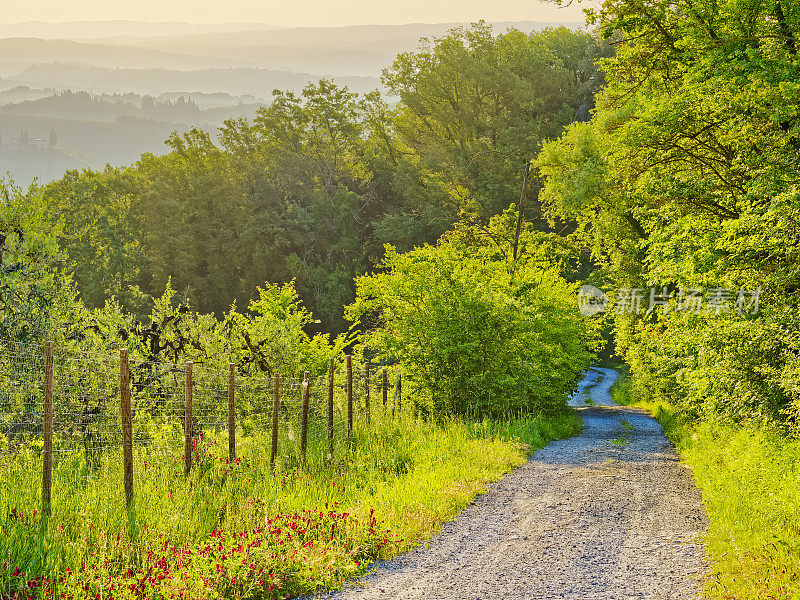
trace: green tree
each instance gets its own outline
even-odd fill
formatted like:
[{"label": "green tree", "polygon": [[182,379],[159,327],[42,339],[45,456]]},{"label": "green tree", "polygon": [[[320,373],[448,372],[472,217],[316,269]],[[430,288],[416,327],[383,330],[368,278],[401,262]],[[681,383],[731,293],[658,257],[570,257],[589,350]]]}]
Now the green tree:
[{"label": "green tree", "polygon": [[603,82],[592,62],[594,58],[610,51],[590,35],[560,29],[526,34],[516,29],[494,37],[490,26],[479,22],[468,29],[459,27],[440,39],[423,41],[418,51],[401,54],[383,75],[384,85],[402,100],[397,112],[395,127],[403,141],[414,153],[426,185],[439,189],[455,215],[464,210],[484,220],[519,201],[529,162],[538,152],[543,141],[557,136],[579,114],[588,114],[593,93]]},{"label": "green tree", "polygon": [[62,224],[52,220],[42,201],[40,189],[33,187],[26,194],[11,182],[0,179],[0,289],[0,339],[7,343],[41,343],[48,337],[60,336],[64,323],[69,322],[70,309],[74,296],[73,284],[60,268],[63,257],[57,241]]},{"label": "green tree", "polygon": [[619,35],[619,52],[604,62],[609,84],[598,98],[596,113],[590,124],[573,125],[560,141],[547,145],[537,162],[547,179],[544,198],[553,216],[574,217],[613,283],[626,287],[762,290],[758,316],[731,314],[708,311],[702,317],[678,312],[636,320],[621,315],[616,322],[619,345],[641,382],[700,416],[796,422],[800,404],[796,336],[800,283],[798,170],[800,86],[796,41],[800,15],[795,8],[773,1],[743,2],[700,0],[658,1],[646,4],[624,0],[605,3],[593,16],[606,35]]},{"label": "green tree", "polygon": [[67,256],[66,270],[74,273],[74,279],[83,300],[91,308],[101,308],[109,297],[115,297],[126,307],[137,310],[143,308],[143,296],[139,289],[148,266],[147,257],[143,249],[143,234],[144,225],[139,212],[141,188],[143,181],[135,169],[106,169],[101,172],[86,171],[82,173],[69,170],[61,180],[49,184],[42,191],[42,199],[48,211],[63,220],[63,226],[59,231],[59,241]]},{"label": "green tree", "polygon": [[[70,173],[44,190],[50,208],[66,220],[62,238],[79,290],[90,307],[101,307],[111,296],[144,319],[149,312],[148,298],[163,295],[168,282],[200,313],[226,314],[232,303],[245,308],[265,282],[280,284],[292,281],[305,304],[322,322],[306,324],[310,330],[347,331],[341,308],[355,297],[354,279],[379,261],[388,242],[402,251],[437,240],[469,208],[467,218],[485,226],[487,217],[519,200],[527,219],[537,217],[534,184],[519,190],[528,160],[545,136],[556,135],[564,123],[591,104],[591,92],[601,80],[589,59],[602,49],[592,37],[560,30],[528,35],[516,31],[495,37],[483,24],[469,30],[458,30],[417,53],[402,55],[386,77],[402,100],[395,111],[376,91],[361,97],[325,79],[308,85],[299,93],[275,91],[273,104],[259,110],[255,120],[228,120],[215,136],[197,129],[169,138],[166,156],[144,155],[133,167]],[[459,101],[453,108],[447,96],[437,95],[437,81],[456,81]],[[418,92],[432,96],[433,114],[425,116]],[[456,187],[474,200],[465,204],[453,201]],[[449,127],[458,135],[455,142],[441,136]],[[437,124],[430,132],[423,123]]]},{"label": "green tree", "polygon": [[520,411],[533,412],[557,411],[566,407],[565,396],[588,363],[594,335],[591,322],[584,321],[577,310],[575,286],[566,282],[554,267],[535,254],[536,243],[516,261],[508,260],[512,244],[516,215],[494,218],[488,229],[489,239],[482,229],[464,227],[444,236],[435,247],[427,245],[401,255],[389,246],[379,272],[358,278],[357,300],[347,308],[348,318],[363,325],[366,348],[383,360],[400,362],[418,410],[423,414],[446,415],[498,416]]}]

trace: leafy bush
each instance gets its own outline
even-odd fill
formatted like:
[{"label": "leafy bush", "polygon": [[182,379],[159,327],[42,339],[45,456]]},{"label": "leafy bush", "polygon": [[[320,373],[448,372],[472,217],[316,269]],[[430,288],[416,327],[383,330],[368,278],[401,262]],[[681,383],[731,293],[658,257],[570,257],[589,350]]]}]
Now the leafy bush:
[{"label": "leafy bush", "polygon": [[[532,248],[516,260],[509,260],[510,244],[488,243],[476,228],[463,228],[443,237],[436,246],[427,245],[401,255],[388,245],[381,272],[357,279],[357,299],[346,311],[348,318],[368,327],[363,336],[367,350],[375,352],[383,360],[400,362],[417,408],[422,414],[494,416],[516,412],[554,412],[565,406],[564,397],[592,356],[586,342],[596,338],[594,328],[577,313],[575,286],[566,282],[552,266],[543,262]],[[508,231],[509,214],[495,219],[487,231],[492,240],[501,240]]]},{"label": "leafy bush", "polygon": [[639,391],[683,410],[690,417],[741,423],[755,421],[797,430],[800,407],[797,330],[800,321],[794,312],[767,306],[758,316],[738,315],[689,315],[672,312],[653,321],[639,320],[618,331],[618,345],[625,353],[633,375],[632,384]]}]

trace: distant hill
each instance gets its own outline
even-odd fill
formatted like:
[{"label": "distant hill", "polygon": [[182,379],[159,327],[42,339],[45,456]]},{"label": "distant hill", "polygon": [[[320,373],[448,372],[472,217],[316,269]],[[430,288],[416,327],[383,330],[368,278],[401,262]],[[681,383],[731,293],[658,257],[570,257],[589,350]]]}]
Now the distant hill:
[{"label": "distant hill", "polygon": [[[199,26],[177,23],[138,23],[125,21],[101,23],[70,23],[62,24],[30,23],[13,26],[0,26],[0,77],[21,79],[13,76],[31,66],[52,62],[73,63],[85,66],[128,69],[156,68],[177,70],[228,69],[255,67],[277,71],[292,71],[300,74],[375,77],[401,52],[416,49],[421,38],[442,36],[451,28],[468,24],[460,23],[356,26],[324,28],[299,27],[278,29],[263,25],[235,24]],[[571,28],[582,28],[582,23],[548,23],[526,21],[493,23],[495,30],[501,32],[513,27],[526,31],[540,30],[546,27],[564,25]],[[77,41],[73,39],[47,39],[56,33],[84,34],[88,31],[108,33],[91,41]],[[210,91],[231,91],[224,88]],[[15,37],[7,37],[15,31]]]},{"label": "distant hill", "polygon": [[182,22],[147,22],[124,20],[111,20],[107,21],[78,21],[55,23],[35,21],[13,24],[0,24],[0,37],[34,37],[44,39],[92,39],[119,36],[144,37],[178,35],[197,33],[238,31],[251,30],[267,30],[279,28],[271,25],[255,23],[193,24]]},{"label": "distant hill", "polygon": [[[451,28],[468,24],[458,23],[333,27],[300,27],[276,29],[265,25],[237,24],[199,26],[171,23],[108,22],[106,27],[99,23],[31,24],[0,27],[0,55],[0,77],[10,77],[31,65],[58,61],[97,67],[118,68],[160,68],[180,70],[253,67],[318,75],[378,76],[382,68],[390,64],[398,53],[415,49],[422,37],[442,36]],[[581,23],[548,23],[526,21],[493,23],[495,30],[501,32],[513,26],[526,32],[561,25],[581,29]],[[48,39],[57,33],[81,35],[72,39]],[[105,36],[92,38],[85,35],[88,30]]]},{"label": "distant hill", "polygon": [[248,66],[252,64],[245,60],[209,56],[205,53],[184,54],[157,49],[127,47],[118,45],[79,42],[66,40],[49,40],[16,37],[12,38],[0,39],[0,55],[12,62],[23,67],[39,63],[47,63],[55,61],[77,63],[90,66],[132,68],[150,67],[155,68],[190,69],[217,67]]},{"label": "distant hill", "polygon": [[[43,183],[61,177],[66,169],[85,168],[102,168],[105,164],[122,165],[134,163],[142,152],[164,154],[170,149],[163,143],[173,130],[185,131],[188,127],[152,121],[125,120],[115,123],[20,115],[0,114],[0,135],[2,142],[0,149],[0,176],[10,170],[18,184],[26,186],[36,177]],[[55,148],[49,147],[50,131],[56,133],[57,141]],[[30,142],[22,147],[19,141],[23,131]],[[38,144],[33,140],[46,140]]]},{"label": "distant hill", "polygon": [[[133,94],[115,95],[93,95],[83,91],[76,92],[70,91],[55,93],[49,95],[0,105],[0,114],[109,122],[120,122],[122,117],[182,125],[221,124],[226,118],[254,117],[259,106],[265,104],[250,96],[232,96],[228,94],[196,94],[190,95],[164,94],[158,98]],[[0,102],[6,93],[0,92]],[[31,90],[32,94],[44,90]],[[198,98],[199,104],[192,98]]]},{"label": "distant hill", "polygon": [[[191,55],[210,54],[216,57],[249,61],[267,68],[322,74],[377,76],[383,68],[389,65],[398,53],[417,48],[420,38],[441,36],[454,27],[467,26],[467,23],[443,23],[439,24],[380,25],[321,28],[298,27],[275,30],[257,30],[230,32],[220,32],[144,38],[108,38],[103,42]],[[525,21],[492,23],[496,32],[503,32],[513,27],[525,31],[533,31],[562,25],[574,29],[584,28],[583,23],[549,23]]]},{"label": "distant hill", "polygon": [[[66,168],[101,167],[107,162],[116,165],[133,163],[142,152],[167,152],[164,141],[173,130],[184,131],[195,125],[213,132],[225,118],[253,116],[260,105],[270,102],[273,89],[298,91],[324,75],[358,93],[380,88],[380,71],[391,64],[398,53],[417,49],[421,37],[439,37],[464,23],[278,28],[263,24],[241,23],[194,25],[186,23],[144,23],[128,21],[49,23],[34,22],[0,26],[0,173],[12,170],[20,183],[27,184],[36,176],[41,182],[60,177]],[[497,33],[513,27],[527,32],[561,25],[581,30],[583,23],[547,23],[528,21],[493,23]],[[50,144],[51,131],[58,144]],[[37,142],[22,145],[23,138]]]},{"label": "distant hill", "polygon": [[[109,96],[93,96],[85,92],[67,92],[55,94],[49,96],[0,106],[0,177],[10,170],[18,184],[26,186],[36,177],[42,183],[61,177],[66,169],[101,168],[106,164],[121,165],[134,163],[144,151],[161,155],[170,149],[163,143],[173,131],[183,132],[194,126],[207,130],[214,136],[224,120],[231,118],[253,118],[261,103],[248,103],[252,97],[225,94],[193,95],[207,108],[203,109],[190,97],[169,98],[174,94],[164,94],[161,98],[143,97],[132,94]],[[34,95],[46,90],[30,90]]]},{"label": "distant hill", "polygon": [[[263,69],[207,69],[184,71],[161,69],[109,69],[54,63],[33,66],[25,69],[13,78],[20,85],[39,85],[58,88],[99,92],[147,94],[157,96],[165,92],[201,92],[205,93],[224,92],[235,95],[251,95],[261,98],[269,98],[274,89],[301,90],[309,81],[316,81],[319,77],[311,74]],[[379,80],[375,77],[335,77],[336,82],[358,92],[369,91],[379,86]]]},{"label": "distant hill", "polygon": [[35,100],[51,96],[56,92],[51,88],[37,89],[26,86],[7,86],[3,85],[4,82],[0,81],[0,105]]},{"label": "distant hill", "polygon": [[[466,23],[451,23],[390,25],[366,25],[335,27],[294,27],[275,30],[261,30],[205,33],[143,38],[139,40],[127,39],[127,45],[138,47],[179,50],[205,48],[231,48],[255,46],[278,46],[294,48],[322,47],[344,49],[379,43],[394,44],[399,42],[416,44],[421,37],[442,36],[452,28],[470,25]],[[576,29],[584,27],[584,23],[515,21],[490,23],[498,33],[513,27],[525,31],[534,31],[552,27],[564,26]],[[104,41],[124,43],[121,39],[105,38]]]}]

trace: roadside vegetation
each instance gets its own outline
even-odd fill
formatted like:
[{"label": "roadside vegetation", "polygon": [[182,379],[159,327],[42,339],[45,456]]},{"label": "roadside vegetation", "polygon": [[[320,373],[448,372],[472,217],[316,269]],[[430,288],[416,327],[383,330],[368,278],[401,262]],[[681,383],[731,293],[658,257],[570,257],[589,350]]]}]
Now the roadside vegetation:
[{"label": "roadside vegetation", "polygon": [[616,54],[602,63],[608,85],[596,96],[596,108],[589,122],[571,124],[559,140],[546,143],[536,162],[546,180],[541,196],[549,216],[574,221],[576,234],[599,263],[587,282],[607,290],[610,300],[605,320],[612,325],[617,354],[631,371],[615,388],[615,400],[647,406],[657,415],[695,475],[708,508],[711,529],[707,543],[715,572],[707,590],[708,597],[750,599],[795,598],[799,595],[798,446],[800,406],[800,256],[800,172],[797,161],[800,144],[800,13],[795,3],[776,1],[657,0],[646,3],[610,0],[589,13],[603,36],[619,41]]},{"label": "roadside vegetation", "polygon": [[724,422],[696,421],[674,406],[656,400],[644,390],[636,389],[629,378],[622,376],[611,389],[615,403],[646,408],[656,417],[675,446],[683,461],[689,466],[702,493],[709,520],[709,531],[705,541],[712,564],[712,574],[705,587],[705,596],[714,599],[790,599],[800,596],[800,441],[781,430],[754,422],[736,425]]},{"label": "roadside vegetation", "polygon": [[108,456],[98,471],[89,471],[79,457],[58,469],[52,517],[43,520],[38,492],[41,474],[38,454],[2,458],[3,487],[0,493],[0,595],[11,600],[34,598],[85,598],[126,599],[203,598],[271,599],[289,597],[340,586],[347,579],[367,571],[376,559],[388,558],[419,544],[469,503],[491,481],[526,461],[529,452],[554,439],[579,432],[580,420],[568,412],[558,416],[467,423],[455,420],[435,424],[418,420],[388,421],[356,435],[351,451],[335,463],[269,469],[267,434],[248,437],[239,451],[247,457],[230,464],[221,448],[227,448],[227,435],[201,437],[196,448],[194,471],[184,482],[179,449],[175,456],[151,456],[137,490],[133,507],[126,512],[115,455]]},{"label": "roadside vegetation", "polygon": [[[45,212],[31,209],[29,195],[8,195],[4,215],[19,228],[5,242],[7,298],[1,324],[5,338],[0,345],[0,387],[5,411],[0,426],[0,471],[6,483],[0,491],[0,595],[11,600],[77,598],[224,598],[249,599],[284,598],[333,587],[429,537],[495,479],[524,462],[532,449],[580,431],[580,420],[567,409],[566,396],[590,360],[595,333],[592,325],[578,318],[573,301],[576,288],[538,256],[537,234],[526,223],[520,226],[518,259],[510,260],[503,247],[487,243],[480,228],[468,225],[437,243],[400,256],[390,249],[380,272],[358,280],[359,295],[346,314],[355,325],[343,335],[307,334],[314,317],[302,304],[292,284],[263,286],[244,312],[233,307],[222,315],[196,313],[170,288],[154,300],[146,324],[111,300],[102,309],[88,309],[74,292],[69,274],[53,267],[59,256],[54,224],[47,225]],[[268,429],[243,418],[236,462],[227,459],[227,432],[196,431],[191,473],[185,478],[180,446],[152,446],[162,432],[151,411],[180,397],[179,383],[168,384],[157,376],[189,361],[219,373],[234,361],[243,379],[325,374],[330,359],[339,364],[345,351],[402,372],[404,409],[396,420],[377,410],[372,427],[356,429],[352,443],[320,462],[283,461],[270,468]],[[40,372],[33,368],[44,339],[54,339],[66,359],[59,364],[61,433],[74,441],[71,450],[57,454],[51,517],[43,517],[41,495],[42,428]],[[132,386],[145,396],[134,413],[143,444],[134,444],[137,481],[129,511],[121,489],[119,443],[102,428],[119,418],[109,399],[118,393],[119,381],[104,384],[99,369],[116,374],[115,352],[122,347],[141,368],[133,371]],[[513,240],[517,214],[511,211],[492,223],[489,233]],[[182,431],[180,418],[173,416],[167,432]],[[263,388],[247,403],[263,402]],[[325,457],[323,449],[308,454]]]},{"label": "roadside vegetation", "polygon": [[[278,91],[254,119],[229,119],[215,135],[196,129],[169,137],[167,156],[144,155],[131,167],[68,173],[58,182],[23,190],[4,180],[0,205],[0,339],[8,350],[53,339],[73,352],[106,353],[128,346],[132,359],[178,366],[188,360],[222,369],[233,361],[248,375],[320,375],[345,353],[402,371],[414,425],[381,433],[374,442],[415,468],[384,470],[366,443],[364,465],[350,474],[307,471],[286,474],[286,501],[274,495],[285,489],[253,464],[243,472],[276,485],[243,489],[229,479],[209,501],[218,512],[198,519],[196,531],[174,529],[172,507],[155,518],[178,566],[202,554],[201,539],[219,529],[218,550],[243,547],[238,534],[256,535],[257,519],[277,519],[282,534],[261,531],[275,561],[286,546],[293,549],[269,571],[276,578],[260,588],[238,570],[216,594],[236,598],[313,589],[331,556],[333,581],[412,543],[525,455],[519,444],[573,432],[565,411],[565,397],[600,346],[601,331],[631,371],[614,389],[618,399],[651,403],[703,488],[712,524],[709,545],[716,575],[707,592],[721,598],[797,598],[797,454],[800,419],[800,27],[799,7],[776,0],[608,0],[588,13],[595,34],[556,29],[528,34],[513,30],[496,36],[484,23],[454,30],[398,57],[383,73],[383,84],[399,102],[392,106],[377,92],[359,95],[324,79],[298,93]],[[151,575],[149,547],[129,545],[152,534],[117,517],[102,525],[125,550],[88,550],[85,534],[49,530],[37,538],[14,533],[35,523],[30,499],[16,507],[11,495],[5,531],[9,540],[40,540],[7,546],[5,586],[69,569],[75,578],[94,568]],[[605,317],[579,319],[574,298],[582,283],[610,292]],[[206,585],[223,566],[203,556],[190,585]],[[241,506],[253,501],[238,524],[217,502],[226,496]],[[42,560],[74,551],[83,559],[56,567]],[[320,549],[316,532],[333,524],[329,553]],[[361,492],[339,491],[338,475],[355,478]],[[427,496],[419,517],[402,500]],[[10,445],[2,460],[24,458],[19,446]],[[302,535],[282,547],[286,527]],[[188,498],[174,511],[197,511]],[[20,550],[33,552],[22,571]]]}]

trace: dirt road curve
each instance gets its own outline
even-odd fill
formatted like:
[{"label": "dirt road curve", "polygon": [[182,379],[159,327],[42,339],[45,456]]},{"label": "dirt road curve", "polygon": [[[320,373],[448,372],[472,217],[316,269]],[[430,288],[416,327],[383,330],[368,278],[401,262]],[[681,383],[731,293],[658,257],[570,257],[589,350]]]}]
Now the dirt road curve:
[{"label": "dirt road curve", "polygon": [[[607,390],[616,375],[612,370],[590,370],[580,392],[571,400],[584,418],[584,433],[574,438],[549,444],[523,466],[495,484],[429,542],[429,546],[381,565],[375,574],[362,579],[359,586],[323,598],[342,600],[400,599],[495,600],[569,599],[574,600],[697,599],[700,579],[708,572],[703,549],[698,537],[706,527],[699,494],[687,469],[681,465],[656,421],[638,410],[613,405]],[[585,403],[587,391],[593,404]]]}]

